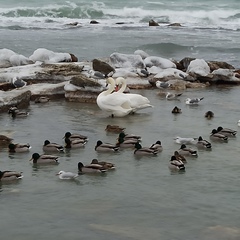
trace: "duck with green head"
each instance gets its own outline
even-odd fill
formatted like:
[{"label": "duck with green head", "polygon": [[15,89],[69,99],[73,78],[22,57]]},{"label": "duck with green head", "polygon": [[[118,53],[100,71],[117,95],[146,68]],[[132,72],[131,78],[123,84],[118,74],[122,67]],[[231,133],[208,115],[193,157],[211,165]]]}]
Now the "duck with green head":
[{"label": "duck with green head", "polygon": [[47,155],[43,154],[41,155],[38,153],[34,153],[33,152],[32,157],[29,161],[31,161],[35,164],[58,164],[59,162],[59,157],[57,156],[51,155]]},{"label": "duck with green head", "polygon": [[0,180],[3,181],[9,181],[18,180],[22,178],[23,178],[22,172],[12,171],[0,171]]},{"label": "duck with green head", "polygon": [[138,141],[135,145],[135,147],[134,154],[137,155],[144,155],[153,156],[157,155],[158,151],[156,150],[151,149],[147,147],[142,147],[142,146]]},{"label": "duck with green head", "polygon": [[8,149],[10,150],[7,150],[11,153],[17,153],[28,152],[31,148],[30,144],[29,143],[25,144],[19,144],[21,143],[13,144],[15,143],[11,143],[8,145]]},{"label": "duck with green head", "polygon": [[44,141],[43,150],[45,152],[64,152],[64,147],[61,145],[56,143],[52,143],[48,140],[46,140]]}]

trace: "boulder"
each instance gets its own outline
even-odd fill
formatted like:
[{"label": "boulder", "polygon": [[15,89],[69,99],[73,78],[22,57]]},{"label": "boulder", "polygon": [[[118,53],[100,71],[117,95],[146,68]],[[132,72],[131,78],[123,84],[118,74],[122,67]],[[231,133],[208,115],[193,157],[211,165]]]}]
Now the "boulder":
[{"label": "boulder", "polygon": [[146,67],[142,58],[140,55],[132,54],[113,53],[112,53],[110,56],[110,61],[111,65],[112,65],[116,68],[144,68]]},{"label": "boulder", "polygon": [[112,72],[116,71],[115,70],[112,66],[105,62],[98,59],[93,59],[92,62],[92,67],[94,71],[98,71],[102,73],[107,76],[109,74]]},{"label": "boulder", "polygon": [[191,61],[197,59],[195,58],[186,57],[184,58],[181,60],[180,59],[178,66],[177,64],[177,68],[183,71],[186,71]]},{"label": "boulder", "polygon": [[152,20],[149,21],[149,26],[159,26],[159,25],[156,21]]},{"label": "boulder", "polygon": [[196,60],[192,60],[189,65],[186,72],[189,73],[190,73],[197,76],[203,76],[203,77],[208,75],[209,73],[210,75],[210,68],[207,63],[204,59],[194,59]]},{"label": "boulder", "polygon": [[140,55],[142,59],[144,59],[148,57],[149,57],[149,53],[148,55],[145,51],[141,50],[137,50],[133,53],[136,55]]},{"label": "boulder", "polygon": [[226,62],[213,61],[209,61],[208,64],[210,68],[210,70],[211,72],[220,68],[225,69],[234,69],[234,67]]},{"label": "boulder", "polygon": [[155,66],[163,69],[170,68],[176,68],[176,66],[173,62],[168,59],[155,56],[150,56],[148,57],[143,60],[146,66],[146,67],[150,67]]}]

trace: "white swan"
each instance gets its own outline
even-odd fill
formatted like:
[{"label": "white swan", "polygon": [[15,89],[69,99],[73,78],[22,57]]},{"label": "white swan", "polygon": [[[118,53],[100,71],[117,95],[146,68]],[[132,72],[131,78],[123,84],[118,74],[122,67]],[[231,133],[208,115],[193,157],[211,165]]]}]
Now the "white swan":
[{"label": "white swan", "polygon": [[115,83],[114,78],[111,77],[107,78],[107,84],[110,84],[109,88],[106,90],[100,93],[97,98],[97,104],[102,110],[110,113],[112,117],[123,117],[133,112],[134,110],[135,109],[130,106],[130,102],[125,96],[125,94],[116,92],[113,92],[115,88]]},{"label": "white swan", "polygon": [[[125,95],[128,100],[129,98],[130,104],[130,106],[136,110],[132,111],[135,112],[138,110],[150,107],[153,107],[150,103],[149,99],[139,94],[138,94],[127,93],[123,95]],[[126,81],[126,79],[122,77],[118,77],[116,80],[116,85],[121,85],[121,87],[118,91],[118,93],[123,93],[125,90],[127,86]]]}]

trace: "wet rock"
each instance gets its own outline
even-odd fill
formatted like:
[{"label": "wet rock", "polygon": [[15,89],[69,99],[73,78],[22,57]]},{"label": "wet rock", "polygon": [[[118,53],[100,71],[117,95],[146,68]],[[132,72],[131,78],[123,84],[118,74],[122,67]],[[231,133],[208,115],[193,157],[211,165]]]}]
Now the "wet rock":
[{"label": "wet rock", "polygon": [[95,20],[91,20],[90,23],[91,24],[99,24],[99,22]]},{"label": "wet rock", "polygon": [[110,73],[115,71],[115,70],[112,66],[105,62],[98,59],[93,59],[92,63],[92,67],[94,71],[98,71],[106,75],[108,75]]},{"label": "wet rock", "polygon": [[234,67],[226,62],[214,61],[209,61],[208,64],[210,68],[211,72],[220,68],[227,69],[234,69]]},{"label": "wet rock", "polygon": [[179,62],[177,66],[177,68],[183,71],[186,71],[187,70],[189,65],[191,61],[197,59],[195,58],[186,57],[181,60]]},{"label": "wet rock", "polygon": [[159,25],[156,21],[152,20],[149,21],[149,26],[159,26]]},{"label": "wet rock", "polygon": [[179,23],[172,23],[167,26],[174,27],[179,27],[183,26]]}]

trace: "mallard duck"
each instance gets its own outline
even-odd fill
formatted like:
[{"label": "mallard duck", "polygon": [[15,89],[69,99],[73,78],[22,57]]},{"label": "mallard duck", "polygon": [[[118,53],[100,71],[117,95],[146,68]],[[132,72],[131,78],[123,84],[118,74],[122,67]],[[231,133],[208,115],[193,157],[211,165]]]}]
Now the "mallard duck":
[{"label": "mallard duck", "polygon": [[79,162],[78,165],[78,172],[79,174],[90,173],[103,173],[107,171],[105,168],[98,164],[91,164],[84,166],[82,162]]},{"label": "mallard duck", "polygon": [[30,113],[25,111],[21,111],[16,107],[11,107],[8,111],[9,114],[11,114],[12,118],[21,117],[27,117],[29,114]]},{"label": "mallard duck", "polygon": [[59,171],[56,175],[60,176],[59,177],[59,179],[66,180],[71,180],[76,178],[80,175],[71,172]]},{"label": "mallard duck", "polygon": [[210,139],[216,141],[224,141],[224,142],[228,141],[228,136],[222,135],[224,134],[218,133],[219,132],[215,129],[213,129],[210,136]]},{"label": "mallard duck", "polygon": [[205,118],[210,119],[214,117],[214,113],[211,111],[207,111],[205,114]]},{"label": "mallard duck", "polygon": [[66,132],[64,137],[62,137],[66,139],[67,138],[71,140],[81,139],[85,141],[88,141],[88,137],[83,135],[74,133],[75,134],[69,133],[71,132]]},{"label": "mallard duck", "polygon": [[107,125],[105,129],[105,131],[110,132],[116,133],[120,133],[124,131],[126,129],[124,128],[123,128],[117,125]]},{"label": "mallard duck", "polygon": [[178,151],[176,151],[175,150],[174,155],[178,161],[179,160],[183,162],[183,163],[187,163],[187,161],[185,157],[181,155],[180,155]]},{"label": "mallard duck", "polygon": [[0,171],[0,180],[3,181],[10,181],[17,180],[23,178],[22,172],[10,171]]},{"label": "mallard duck", "polygon": [[174,156],[172,156],[168,166],[171,171],[184,171],[185,169],[184,163],[180,160],[176,160],[178,159]]},{"label": "mallard duck", "polygon": [[0,145],[3,145],[11,143],[13,139],[8,137],[4,135],[0,135]]},{"label": "mallard duck", "polygon": [[31,148],[30,144],[29,143],[25,144],[19,144],[21,143],[13,144],[15,143],[10,143],[8,146],[9,152],[11,153],[15,153],[15,152],[19,153],[24,152],[28,152]]},{"label": "mallard duck", "polygon": [[80,148],[85,146],[87,142],[88,141],[82,140],[84,139],[80,139],[70,140],[69,138],[65,138],[65,148],[69,149],[72,148]]},{"label": "mallard duck", "polygon": [[142,146],[138,141],[135,145],[135,147],[134,154],[137,155],[151,155],[149,156],[157,155],[158,151],[156,150],[151,149],[147,147],[142,147]]},{"label": "mallard duck", "polygon": [[182,113],[181,109],[176,106],[175,106],[172,111],[173,115],[174,114]]},{"label": "mallard duck", "polygon": [[50,101],[50,98],[43,96],[41,96],[35,99],[35,103],[45,103]]},{"label": "mallard duck", "polygon": [[164,149],[163,148],[161,144],[161,141],[157,140],[159,141],[155,141],[157,142],[155,143],[150,146],[150,149],[160,152]]},{"label": "mallard duck", "polygon": [[217,132],[224,135],[229,137],[230,136],[236,136],[237,132],[237,131],[227,128],[224,128],[220,126],[217,128]]},{"label": "mallard duck", "polygon": [[93,159],[91,163],[92,164],[96,164],[100,165],[104,168],[108,170],[114,170],[115,169],[115,165],[112,163],[104,161],[98,161],[97,159]]},{"label": "mallard duck", "polygon": [[196,150],[190,149],[192,148],[187,148],[185,144],[182,144],[179,150],[178,151],[180,155],[189,156],[196,156],[198,155]]},{"label": "mallard duck", "polygon": [[196,144],[197,147],[200,148],[204,148],[211,149],[212,146],[210,142],[204,139],[203,139],[200,135]]},{"label": "mallard duck", "polygon": [[118,146],[114,144],[106,143],[101,142],[103,141],[98,140],[96,145],[95,147],[95,151],[102,152],[115,152],[119,151],[119,146]]},{"label": "mallard duck", "polygon": [[45,152],[64,152],[64,149],[62,145],[56,143],[52,143],[48,140],[46,140],[44,141],[43,150]]},{"label": "mallard duck", "polygon": [[122,133],[119,133],[119,137],[125,138],[123,139],[125,140],[134,139],[140,141],[141,141],[141,136],[133,134],[128,134],[124,132],[120,132]]},{"label": "mallard duck", "polygon": [[60,162],[58,161],[59,157],[57,156],[51,155],[47,155],[43,154],[41,155],[37,153],[33,153],[32,156],[32,158],[28,161],[33,161],[34,164],[57,164]]},{"label": "mallard duck", "polygon": [[123,148],[132,148],[136,145],[134,144],[140,141],[136,138],[126,138],[125,140],[125,136],[127,136],[122,132],[121,134],[120,132],[118,139],[117,138],[117,143],[116,145]]}]

